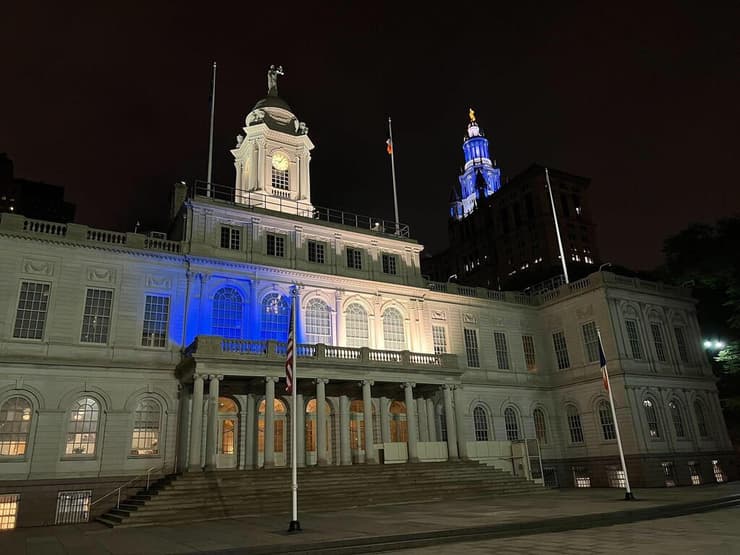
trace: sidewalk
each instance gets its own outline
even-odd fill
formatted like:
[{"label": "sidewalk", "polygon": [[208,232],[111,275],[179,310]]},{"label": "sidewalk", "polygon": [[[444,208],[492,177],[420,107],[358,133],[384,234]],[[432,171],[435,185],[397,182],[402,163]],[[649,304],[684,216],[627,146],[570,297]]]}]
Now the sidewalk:
[{"label": "sidewalk", "polygon": [[290,495],[286,494],[286,513],[284,517],[254,516],[217,520],[181,525],[110,529],[96,523],[80,525],[21,529],[0,533],[0,553],[9,555],[104,554],[235,553],[263,554],[274,553],[357,553],[496,537],[503,537],[589,527],[691,513],[718,508],[717,501],[726,500],[728,505],[740,502],[740,483],[665,489],[643,489],[635,491],[636,501],[623,501],[623,490],[609,489],[557,490],[549,494],[451,500],[439,499],[422,503],[383,505],[332,512],[329,506],[325,512],[298,514],[304,532],[290,534],[286,532],[290,517]]}]

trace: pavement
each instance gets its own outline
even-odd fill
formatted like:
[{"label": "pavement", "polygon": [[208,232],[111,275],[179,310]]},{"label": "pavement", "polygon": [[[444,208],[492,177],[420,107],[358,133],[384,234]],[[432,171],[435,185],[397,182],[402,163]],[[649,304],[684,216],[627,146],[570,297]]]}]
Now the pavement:
[{"label": "pavement", "polygon": [[[195,553],[264,555],[282,553],[341,554],[397,551],[404,548],[404,553],[599,553],[661,553],[660,548],[670,546],[673,553],[683,553],[688,539],[704,541],[697,519],[711,523],[730,517],[734,520],[715,528],[715,536],[708,528],[706,536],[717,547],[716,532],[727,532],[728,550],[693,551],[699,553],[740,553],[740,487],[739,483],[664,489],[637,489],[633,501],[624,501],[623,489],[574,489],[553,491],[545,494],[459,499],[431,499],[423,503],[374,505],[338,511],[299,513],[302,532],[287,533],[290,516],[290,494],[286,495],[286,514],[282,516],[254,515],[176,525],[109,529],[98,523],[21,529],[0,533],[0,554],[5,555],[105,555]],[[605,532],[648,550],[624,549],[623,544],[600,547]],[[666,529],[664,537],[668,542],[649,549],[647,541],[658,537],[650,531],[662,527]],[[683,525],[670,524],[683,520]]]}]

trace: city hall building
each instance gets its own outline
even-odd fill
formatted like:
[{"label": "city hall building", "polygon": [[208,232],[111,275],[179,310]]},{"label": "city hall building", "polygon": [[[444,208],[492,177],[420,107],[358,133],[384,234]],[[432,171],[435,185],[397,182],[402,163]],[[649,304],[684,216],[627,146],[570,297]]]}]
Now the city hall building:
[{"label": "city hall building", "polygon": [[[174,186],[169,235],[122,233],[35,219],[12,213],[0,214],[0,389],[0,528],[70,522],[95,516],[116,504],[115,496],[106,495],[128,481],[177,473],[263,472],[290,464],[290,421],[295,410],[299,466],[384,465],[474,459],[553,487],[623,487],[615,429],[601,377],[597,330],[602,336],[630,478],[634,486],[690,485],[725,480],[735,472],[733,455],[689,290],[597,271],[580,280],[535,296],[425,280],[420,271],[421,246],[403,225],[314,206],[311,200],[311,143],[305,123],[298,120],[272,83],[269,94],[252,108],[234,149],[235,185],[227,188],[205,183]],[[297,302],[297,406],[285,392],[285,354],[292,295]]]}]

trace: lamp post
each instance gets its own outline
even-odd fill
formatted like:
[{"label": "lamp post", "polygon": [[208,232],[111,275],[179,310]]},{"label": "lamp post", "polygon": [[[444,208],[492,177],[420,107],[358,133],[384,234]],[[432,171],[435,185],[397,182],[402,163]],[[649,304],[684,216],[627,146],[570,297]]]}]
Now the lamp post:
[{"label": "lamp post", "polygon": [[599,267],[599,271],[603,271],[603,268],[607,267],[611,267],[613,265],[609,262],[608,262],[601,264]]}]

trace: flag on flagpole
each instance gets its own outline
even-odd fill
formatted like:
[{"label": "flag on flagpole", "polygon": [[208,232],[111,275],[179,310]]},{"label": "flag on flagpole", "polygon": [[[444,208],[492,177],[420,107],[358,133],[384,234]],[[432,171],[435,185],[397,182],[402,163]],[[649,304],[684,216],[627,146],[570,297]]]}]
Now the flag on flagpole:
[{"label": "flag on flagpole", "polygon": [[598,345],[599,351],[599,357],[602,375],[602,380],[605,390],[609,392],[609,382],[608,375],[606,358],[603,349],[600,336],[599,337]]},{"label": "flag on flagpole", "polygon": [[295,302],[294,299],[291,303],[290,320],[286,352],[286,361],[285,365],[286,377],[286,393],[292,393],[293,386],[294,366],[294,342],[295,344],[294,335],[294,306]]},{"label": "flag on flagpole", "polygon": [[390,155],[393,154],[393,146],[392,141],[390,138],[386,140],[387,149],[387,153]]}]

